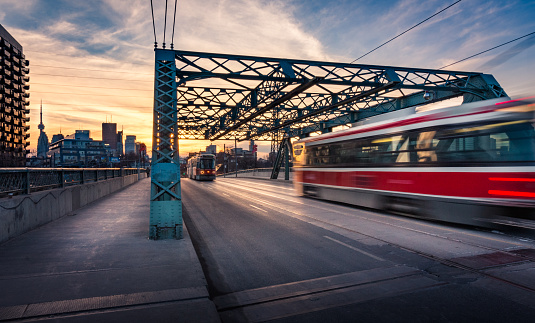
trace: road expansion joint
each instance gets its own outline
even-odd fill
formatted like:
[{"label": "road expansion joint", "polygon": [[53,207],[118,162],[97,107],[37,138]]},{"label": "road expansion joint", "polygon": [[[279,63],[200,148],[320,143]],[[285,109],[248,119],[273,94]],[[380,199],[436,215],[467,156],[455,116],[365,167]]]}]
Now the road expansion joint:
[{"label": "road expansion joint", "polygon": [[187,302],[205,299],[208,300],[208,293],[205,287],[192,287],[190,288],[174,289],[157,291],[115,295],[76,299],[20,305],[0,308],[0,322],[33,319],[54,316],[59,316],[93,312],[98,311],[112,311],[120,309],[130,308],[169,303],[178,302]]}]

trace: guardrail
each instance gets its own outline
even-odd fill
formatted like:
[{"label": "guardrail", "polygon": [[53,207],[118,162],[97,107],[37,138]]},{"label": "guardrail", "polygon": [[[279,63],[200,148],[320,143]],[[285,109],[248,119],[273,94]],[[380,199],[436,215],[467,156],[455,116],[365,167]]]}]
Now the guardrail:
[{"label": "guardrail", "polygon": [[10,196],[20,194],[29,194],[34,191],[38,191],[88,183],[135,174],[139,172],[145,172],[145,169],[129,168],[0,168],[0,197]]}]

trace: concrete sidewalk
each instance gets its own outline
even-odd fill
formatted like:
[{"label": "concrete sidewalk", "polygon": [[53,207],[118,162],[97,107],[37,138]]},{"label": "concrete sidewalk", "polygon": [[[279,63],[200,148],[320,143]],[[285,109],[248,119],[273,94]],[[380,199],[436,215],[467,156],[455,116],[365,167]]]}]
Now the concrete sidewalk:
[{"label": "concrete sidewalk", "polygon": [[72,214],[29,232],[0,245],[0,321],[32,320],[66,322],[219,322],[219,317],[213,303],[209,300],[206,281],[186,228],[184,228],[184,239],[155,241],[148,240],[149,217],[150,179],[147,178],[76,211]]}]

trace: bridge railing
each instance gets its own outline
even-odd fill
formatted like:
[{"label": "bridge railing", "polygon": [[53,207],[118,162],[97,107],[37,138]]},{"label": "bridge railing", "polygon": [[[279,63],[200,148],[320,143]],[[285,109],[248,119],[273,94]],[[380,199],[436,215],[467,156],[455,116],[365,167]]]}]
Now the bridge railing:
[{"label": "bridge railing", "polygon": [[[237,173],[238,177],[242,176],[265,177],[269,178],[270,177],[272,172],[272,168],[254,168],[252,169],[240,170],[239,169]],[[218,174],[217,176],[233,177],[237,174],[236,173],[235,171],[223,174]],[[293,172],[293,168],[291,166],[290,168],[290,172]]]},{"label": "bridge railing", "polygon": [[[119,177],[126,176],[139,173],[137,168],[0,168],[0,198],[13,195],[22,194],[29,194],[33,191],[38,191],[88,183]],[[139,169],[140,172],[145,172],[145,169]]]}]

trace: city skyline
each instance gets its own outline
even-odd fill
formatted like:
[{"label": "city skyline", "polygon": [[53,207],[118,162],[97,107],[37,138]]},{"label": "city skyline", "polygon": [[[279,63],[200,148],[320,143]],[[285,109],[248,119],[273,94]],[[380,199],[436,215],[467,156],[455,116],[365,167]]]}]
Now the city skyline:
[{"label": "city skyline", "polygon": [[[61,132],[68,134],[78,129],[91,130],[93,138],[101,138],[101,124],[109,118],[128,134],[135,135],[150,148],[152,139],[153,71],[154,60],[152,24],[149,1],[104,0],[91,2],[34,0],[27,1],[1,0],[3,9],[0,13],[0,22],[21,44],[30,63],[30,125],[30,149],[36,149],[39,130],[39,101],[43,100],[44,111],[43,120],[49,136]],[[378,4],[373,1],[267,1],[245,0],[229,2],[210,0],[201,4],[194,1],[178,1],[174,44],[177,49],[235,54],[350,62],[456,1],[388,1]],[[395,40],[357,61],[363,64],[439,68],[535,31],[535,1],[480,1],[460,2]],[[533,35],[446,68],[453,70],[479,71],[492,74],[512,97],[533,94],[535,55]],[[164,1],[154,0],[157,36],[160,47],[163,36]],[[180,155],[205,148],[211,142],[181,140]],[[269,152],[270,142],[259,143],[259,153]],[[167,42],[169,47],[171,35],[168,31]],[[249,143],[243,142],[238,147],[247,147]],[[219,150],[224,144],[216,141]]]}]

